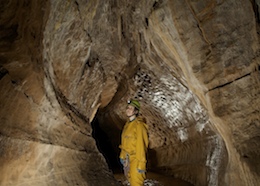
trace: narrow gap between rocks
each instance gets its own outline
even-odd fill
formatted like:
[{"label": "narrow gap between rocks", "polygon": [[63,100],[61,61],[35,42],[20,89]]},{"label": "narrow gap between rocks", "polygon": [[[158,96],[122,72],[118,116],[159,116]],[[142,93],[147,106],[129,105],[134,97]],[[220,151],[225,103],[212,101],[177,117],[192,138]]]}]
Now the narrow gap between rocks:
[{"label": "narrow gap between rocks", "polygon": [[101,127],[99,122],[98,119],[97,114],[91,123],[93,131],[92,134],[93,138],[96,140],[96,144],[98,149],[103,155],[109,167],[113,172],[114,173],[119,171],[121,167],[117,157],[118,157],[118,152],[115,151],[113,147],[112,143],[107,134]]}]

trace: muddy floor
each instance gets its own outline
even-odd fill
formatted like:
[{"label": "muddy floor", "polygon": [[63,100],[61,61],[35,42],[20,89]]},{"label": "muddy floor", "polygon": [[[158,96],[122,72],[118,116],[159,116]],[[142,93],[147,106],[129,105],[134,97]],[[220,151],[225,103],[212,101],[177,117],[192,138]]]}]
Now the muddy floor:
[{"label": "muddy floor", "polygon": [[[172,177],[159,174],[151,172],[148,172],[147,174],[147,178],[144,183],[144,186],[193,186],[193,185],[180,179],[177,179]],[[122,186],[128,186],[131,184],[128,184],[124,176],[125,175],[121,173],[117,173],[113,175],[115,176],[114,177],[120,182]]]}]

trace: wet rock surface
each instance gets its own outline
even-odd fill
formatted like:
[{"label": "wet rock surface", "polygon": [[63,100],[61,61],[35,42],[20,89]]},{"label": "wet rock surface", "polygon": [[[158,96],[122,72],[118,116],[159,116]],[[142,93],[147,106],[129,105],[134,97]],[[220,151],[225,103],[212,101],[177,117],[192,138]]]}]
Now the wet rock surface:
[{"label": "wet rock surface", "polygon": [[39,1],[0,1],[0,164],[0,185],[119,185],[108,165],[110,160],[93,137],[94,119],[98,122],[111,144],[111,151],[117,154],[120,141],[120,133],[126,120],[124,112],[127,99],[134,98],[140,100],[142,106],[141,113],[146,120],[149,128],[148,170],[185,180],[194,185],[229,185],[246,186],[257,185],[260,181],[260,145],[260,121],[259,24],[259,13],[260,1],[254,0],[205,1],[179,0],[121,1],[117,0],[101,1],[86,1],[82,0],[68,1]]}]

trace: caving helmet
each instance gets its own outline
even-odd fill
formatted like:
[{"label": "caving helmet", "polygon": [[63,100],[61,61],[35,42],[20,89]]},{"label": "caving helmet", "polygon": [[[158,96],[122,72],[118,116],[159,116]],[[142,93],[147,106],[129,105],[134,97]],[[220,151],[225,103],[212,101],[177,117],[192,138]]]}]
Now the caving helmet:
[{"label": "caving helmet", "polygon": [[138,100],[130,99],[132,100],[128,100],[128,105],[132,105],[133,106],[139,111],[140,111],[140,104]]}]

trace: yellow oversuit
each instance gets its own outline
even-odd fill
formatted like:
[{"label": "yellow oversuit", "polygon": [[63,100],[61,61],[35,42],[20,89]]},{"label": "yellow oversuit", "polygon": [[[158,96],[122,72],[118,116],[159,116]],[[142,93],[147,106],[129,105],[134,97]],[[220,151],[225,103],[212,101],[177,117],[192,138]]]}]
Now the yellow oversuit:
[{"label": "yellow oversuit", "polygon": [[125,124],[121,137],[121,145],[119,146],[121,149],[120,158],[124,160],[128,159],[129,158],[130,165],[130,169],[128,175],[128,182],[129,180],[131,186],[142,186],[144,182],[145,176],[145,172],[139,173],[137,169],[145,171],[146,169],[146,155],[148,144],[147,124],[145,124],[143,120],[139,117],[138,117],[133,120],[134,121],[129,121]]}]

